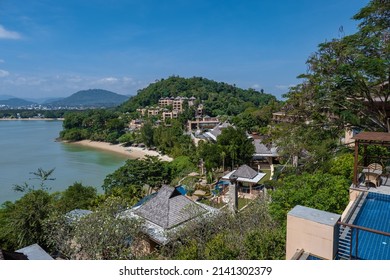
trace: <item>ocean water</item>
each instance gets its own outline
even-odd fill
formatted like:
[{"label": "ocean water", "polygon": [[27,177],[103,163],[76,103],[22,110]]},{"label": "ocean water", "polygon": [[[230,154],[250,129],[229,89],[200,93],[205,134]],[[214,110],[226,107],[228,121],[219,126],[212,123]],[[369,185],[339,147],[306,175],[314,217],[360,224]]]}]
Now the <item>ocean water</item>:
[{"label": "ocean water", "polygon": [[86,185],[96,187],[99,192],[102,192],[101,186],[105,177],[123,165],[127,158],[116,154],[78,145],[63,143],[55,141],[62,129],[62,121],[0,121],[0,204],[8,200],[13,201],[21,197],[23,194],[13,191],[14,184],[22,184],[25,182],[32,185],[39,186],[40,181],[32,178],[35,175],[30,174],[40,168],[47,170],[55,168],[52,176],[55,180],[46,182],[51,192],[64,190],[75,182],[80,182]]}]

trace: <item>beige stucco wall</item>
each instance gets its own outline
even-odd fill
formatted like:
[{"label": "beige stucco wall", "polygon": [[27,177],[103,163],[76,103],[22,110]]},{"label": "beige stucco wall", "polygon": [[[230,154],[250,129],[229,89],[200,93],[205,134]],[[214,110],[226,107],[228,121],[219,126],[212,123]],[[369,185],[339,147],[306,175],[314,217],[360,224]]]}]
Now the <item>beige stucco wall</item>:
[{"label": "beige stucco wall", "polygon": [[363,191],[357,190],[350,188],[349,193],[349,200],[351,201],[355,201],[357,198],[362,192]]},{"label": "beige stucco wall", "polygon": [[286,251],[286,259],[291,259],[296,251],[300,249],[326,259],[333,259],[337,251],[338,236],[337,227],[322,224],[290,215],[287,215],[287,228]]}]

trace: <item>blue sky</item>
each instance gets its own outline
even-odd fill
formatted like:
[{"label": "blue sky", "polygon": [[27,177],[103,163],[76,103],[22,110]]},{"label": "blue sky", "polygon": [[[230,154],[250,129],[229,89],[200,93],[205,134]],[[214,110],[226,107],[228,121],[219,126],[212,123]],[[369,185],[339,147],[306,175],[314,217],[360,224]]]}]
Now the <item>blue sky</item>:
[{"label": "blue sky", "polygon": [[186,77],[200,76],[246,88],[263,89],[279,98],[290,86],[298,83],[297,76],[306,71],[305,61],[317,48],[320,43],[340,36],[340,25],[345,35],[355,33],[358,22],[351,20],[352,16],[368,4],[369,0],[223,0],[169,0],[165,1],[143,0],[0,0],[0,95],[10,95],[27,98],[67,96],[79,90],[93,88],[101,88],[128,95],[136,94],[137,90],[159,79],[175,75]]}]

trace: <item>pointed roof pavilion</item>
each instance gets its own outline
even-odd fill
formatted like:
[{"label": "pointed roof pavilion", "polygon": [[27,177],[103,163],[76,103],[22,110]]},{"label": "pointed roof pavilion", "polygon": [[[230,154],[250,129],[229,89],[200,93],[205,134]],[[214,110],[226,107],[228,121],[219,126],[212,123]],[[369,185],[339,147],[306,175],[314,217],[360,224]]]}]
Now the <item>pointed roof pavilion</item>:
[{"label": "pointed roof pavilion", "polygon": [[248,165],[244,164],[245,165],[241,165],[238,169],[234,170],[231,172],[222,177],[222,179],[227,180],[236,180],[239,182],[245,182],[249,183],[254,184],[258,183],[266,174],[264,173],[258,172],[254,170],[250,167]]},{"label": "pointed roof pavilion", "polygon": [[176,188],[165,185],[158,191],[157,195],[148,201],[135,211],[136,214],[145,219],[165,229],[170,229],[197,216],[206,212],[204,208],[181,194]]}]

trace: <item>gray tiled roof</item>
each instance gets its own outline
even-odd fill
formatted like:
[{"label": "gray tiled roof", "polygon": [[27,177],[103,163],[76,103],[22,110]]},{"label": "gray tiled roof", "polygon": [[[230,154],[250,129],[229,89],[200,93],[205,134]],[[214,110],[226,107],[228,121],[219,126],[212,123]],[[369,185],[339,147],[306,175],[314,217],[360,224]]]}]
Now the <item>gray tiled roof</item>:
[{"label": "gray tiled roof", "polygon": [[191,200],[184,196],[178,191],[175,188],[165,185],[158,191],[157,195],[148,201],[136,210],[134,212],[139,216],[165,229],[170,229],[199,215],[205,212],[205,209]]},{"label": "gray tiled roof", "polygon": [[209,132],[215,136],[216,139],[220,134],[221,134],[223,129],[228,127],[232,125],[226,121],[221,124],[216,125],[214,128],[209,131]]},{"label": "gray tiled roof", "polygon": [[32,244],[32,245],[22,248],[14,252],[20,253],[24,253],[22,254],[26,255],[29,260],[53,260],[53,258],[37,244]]},{"label": "gray tiled roof", "polygon": [[263,144],[261,139],[255,139],[254,138],[253,143],[255,147],[255,155],[270,156],[278,156],[278,148],[272,145],[267,145]]},{"label": "gray tiled roof", "polygon": [[257,176],[258,174],[258,172],[257,172],[247,165],[245,164],[243,165],[241,165],[235,172],[231,174],[230,178],[234,178],[234,177],[238,178],[238,177],[242,178],[246,178],[251,179]]},{"label": "gray tiled roof", "polygon": [[265,145],[262,143],[260,139],[256,139],[254,140],[255,152],[257,154],[272,154],[271,150]]}]

